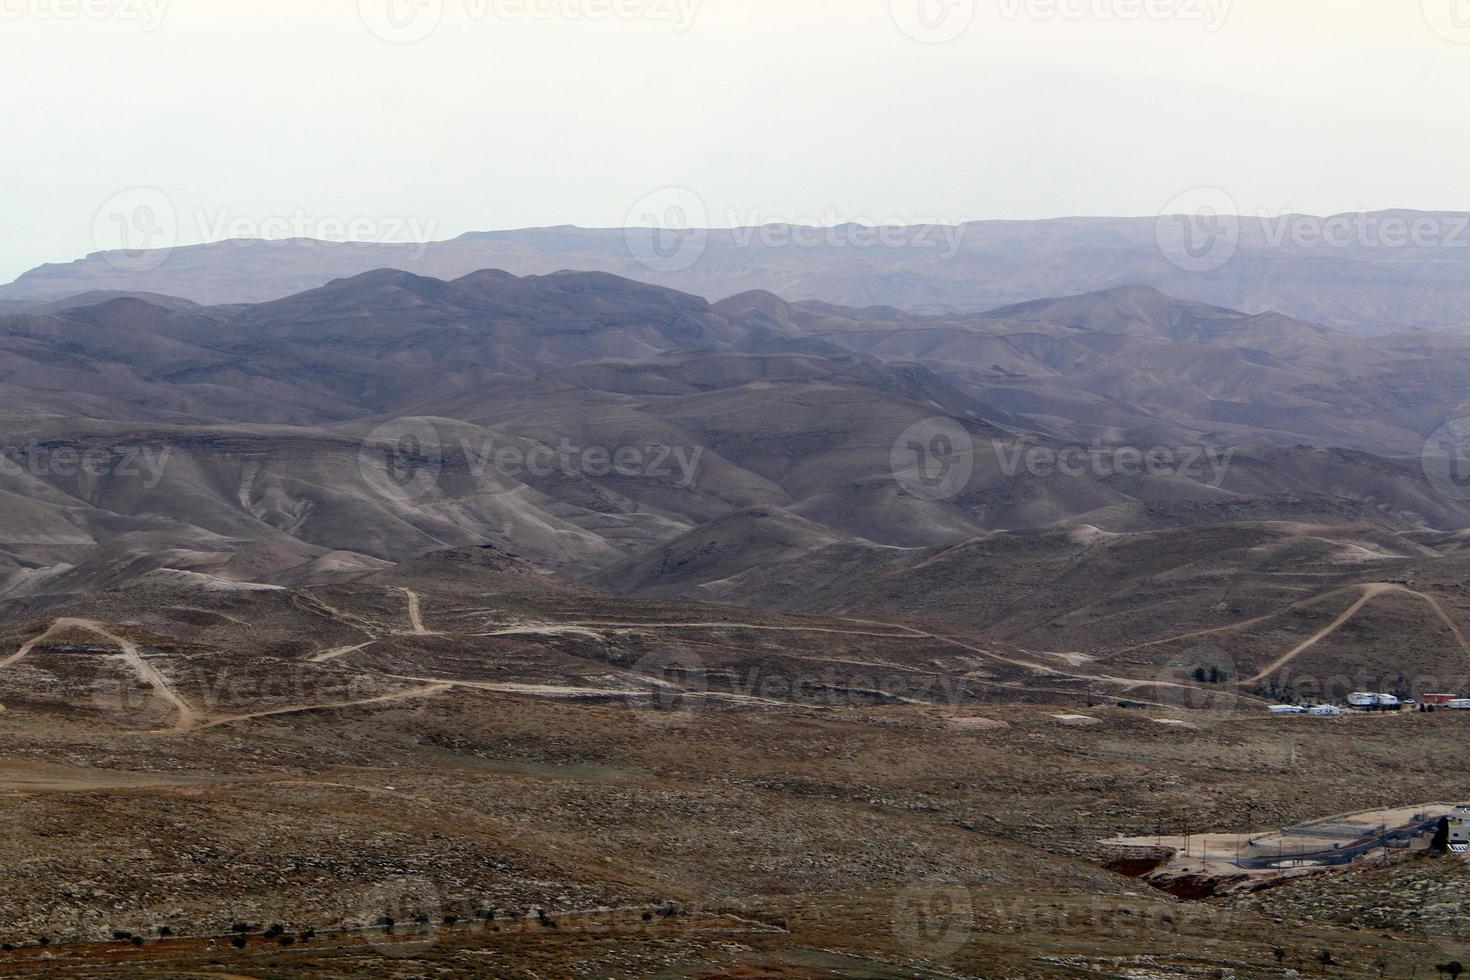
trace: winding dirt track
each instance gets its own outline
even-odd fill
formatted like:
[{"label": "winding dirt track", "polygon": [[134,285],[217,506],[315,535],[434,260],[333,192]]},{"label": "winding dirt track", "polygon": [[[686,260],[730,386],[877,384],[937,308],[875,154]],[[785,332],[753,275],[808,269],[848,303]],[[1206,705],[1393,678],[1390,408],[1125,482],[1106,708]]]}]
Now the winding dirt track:
[{"label": "winding dirt track", "polygon": [[359,651],[379,641],[374,640],[353,646],[344,646],[316,654],[309,658],[309,662],[316,663],[325,663]]},{"label": "winding dirt track", "polygon": [[1470,640],[1435,596],[1412,589],[1401,583],[1353,583],[1293,602],[1273,612],[1231,624],[1164,637],[1126,648],[1125,652],[1216,634],[1242,630],[1276,619],[1294,610],[1314,604],[1338,594],[1358,590],[1361,596],[1331,623],[1277,658],[1258,673],[1239,683],[1250,684],[1262,681],[1346,625],[1374,599],[1384,594],[1404,594],[1423,601],[1454,637],[1462,653],[1470,661]]},{"label": "winding dirt track", "polygon": [[383,631],[374,623],[362,617],[330,605],[305,589],[289,591],[290,601],[303,611],[329,619],[374,637]]},{"label": "winding dirt track", "polygon": [[1357,587],[1362,589],[1362,596],[1330,624],[1288,651],[1254,676],[1242,683],[1259,682],[1291,662],[1301,654],[1340,629],[1356,616],[1366,605],[1379,596],[1393,593],[1409,595],[1426,602],[1445,626],[1450,630],[1462,652],[1470,659],[1470,646],[1460,628],[1449,617],[1436,598],[1396,583],[1368,583]]},{"label": "winding dirt track", "polygon": [[420,688],[351,701],[291,706],[225,717],[214,718],[196,726],[194,730],[200,731],[239,722],[262,718],[319,711],[334,710],[434,696],[457,686],[446,682],[434,682]]},{"label": "winding dirt track", "polygon": [[73,628],[89,631],[118,646],[121,651],[121,657],[133,670],[138,677],[154,691],[155,695],[166,701],[175,709],[176,717],[174,730],[182,732],[193,730],[198,724],[198,713],[190,703],[175,691],[162,673],[141,655],[136,645],[113,632],[97,621],[77,618],[62,618],[53,622],[48,629],[22,646],[18,651],[0,662],[0,668],[7,667],[25,658],[38,643],[59,632]]},{"label": "winding dirt track", "polygon": [[[626,622],[582,621],[573,625],[581,629],[601,628],[616,629],[663,628],[724,628],[866,636],[888,639],[925,639],[956,647],[995,661],[1056,677],[1120,686],[1127,692],[1147,687],[1192,690],[1192,685],[1174,681],[1116,676],[1104,674],[1087,674],[1063,670],[1033,661],[1005,655],[981,648],[949,636],[895,624],[890,628],[902,632],[882,632],[867,630],[843,630],[825,627],[789,626],[727,622],[685,622],[669,621],[632,623]],[[518,627],[501,633],[477,635],[510,635],[520,632],[552,632],[556,628],[542,627]],[[1262,704],[1271,703],[1253,696],[1240,695],[1246,700]],[[848,620],[867,625],[884,625],[863,620]]]},{"label": "winding dirt track", "polygon": [[[388,675],[397,679],[489,692],[558,698],[619,698],[638,701],[649,696],[649,691],[505,682],[486,682],[442,679],[396,675]],[[789,703],[757,696],[723,692],[693,691],[678,689],[679,696],[693,698],[786,707]]]},{"label": "winding dirt track", "polygon": [[1273,612],[1230,624],[1183,633],[1153,640],[1123,648],[1123,653],[1205,636],[1244,629],[1278,618],[1296,609],[1317,603],[1339,593],[1351,591],[1359,586],[1350,585],[1334,589],[1295,601]]},{"label": "winding dirt track", "polygon": [[[140,652],[136,645],[94,620],[63,617],[0,662],[1,669],[27,658],[37,645],[66,628],[87,630],[120,648],[119,656],[156,695],[173,707],[176,717],[172,732],[198,731],[260,718],[371,705],[432,696],[456,689],[558,698],[642,697],[647,692],[527,683],[499,683],[387,674],[379,676],[421,684],[420,688],[352,701],[288,706],[225,717],[204,718]],[[1070,671],[1017,656],[1002,654],[944,634],[868,620],[847,619],[855,628],[734,622],[591,620],[566,623],[521,623],[471,636],[558,635],[574,634],[598,636],[611,632],[650,629],[721,629],[862,636],[890,640],[928,640],[1043,676],[1120,687],[1126,692],[1145,688],[1190,690],[1193,686],[1183,682]],[[1154,640],[1127,649],[1138,649],[1205,635],[1249,628],[1340,593],[1361,590],[1357,600],[1328,625],[1289,650],[1240,685],[1257,683],[1285,666],[1351,621],[1374,599],[1384,594],[1405,594],[1425,602],[1451,632],[1464,655],[1470,660],[1470,641],[1435,597],[1396,583],[1366,583],[1341,587],[1291,603],[1276,612],[1227,625]],[[308,662],[319,664],[337,660],[375,644],[385,635],[439,636],[423,623],[421,596],[411,588],[396,587],[406,598],[410,632],[396,631],[326,603],[303,590],[297,606],[365,633],[371,638],[357,645],[339,647],[313,655]],[[775,705],[782,702],[736,694],[691,691],[686,694],[712,699]]]}]

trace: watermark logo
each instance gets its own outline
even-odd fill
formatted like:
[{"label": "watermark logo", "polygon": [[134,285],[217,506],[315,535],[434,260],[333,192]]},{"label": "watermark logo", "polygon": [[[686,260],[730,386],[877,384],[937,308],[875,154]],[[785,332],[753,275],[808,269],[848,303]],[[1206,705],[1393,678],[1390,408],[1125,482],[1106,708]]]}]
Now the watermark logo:
[{"label": "watermark logo", "polygon": [[172,451],[170,445],[128,445],[88,446],[60,442],[55,443],[32,439],[22,446],[0,447],[0,476],[8,478],[27,476],[45,479],[96,481],[107,479],[135,481],[143,490],[155,490],[163,480]]},{"label": "watermark logo", "polygon": [[359,15],[363,25],[376,37],[391,44],[406,45],[423,41],[439,30],[449,13],[469,23],[496,22],[647,22],[669,25],[675,33],[684,34],[694,26],[702,0],[459,0],[451,11],[445,0],[359,0]]},{"label": "watermark logo", "polygon": [[564,437],[554,444],[509,439],[465,425],[424,418],[400,418],[380,425],[365,437],[359,450],[359,469],[365,481],[385,496],[417,500],[444,490],[486,495],[513,491],[525,484],[548,479],[631,479],[659,481],[686,491],[697,484],[704,447],[689,448],[652,442],[643,445],[583,446]]},{"label": "watermark logo", "polygon": [[1210,34],[1222,29],[1229,17],[1234,0],[998,0],[1002,18],[1016,20],[1025,17],[1033,20],[1078,22],[1085,21],[1174,21],[1200,24]]},{"label": "watermark logo", "polygon": [[1003,475],[1009,478],[1023,473],[1036,479],[1090,477],[1101,480],[1119,477],[1183,478],[1217,488],[1222,486],[1229,472],[1235,453],[1235,449],[1209,446],[1156,446],[1152,447],[1110,446],[1095,441],[1091,446],[1074,445],[1059,447],[992,440],[991,446]]},{"label": "watermark logo", "polygon": [[961,37],[970,30],[977,16],[978,0],[889,0],[890,14],[894,23],[906,36],[920,43],[934,45],[951,42]]},{"label": "watermark logo", "polygon": [[844,218],[833,209],[827,209],[823,214],[799,217],[793,220],[779,219],[753,211],[742,213],[732,210],[724,215],[734,243],[739,248],[760,247],[774,249],[799,248],[824,248],[838,250],[909,249],[935,252],[941,261],[952,260],[960,251],[969,226],[963,221],[926,217],[916,220],[895,216],[879,220],[862,217]]},{"label": "watermark logo", "polygon": [[970,890],[958,884],[933,884],[908,887],[895,896],[891,911],[891,922],[895,938],[912,954],[934,960],[944,960],[959,952],[969,941],[975,926],[975,915]]},{"label": "watermark logo", "polygon": [[702,197],[688,187],[664,187],[647,195],[634,204],[624,220],[625,243],[633,259],[648,270],[661,273],[679,272],[691,268],[702,258],[708,246],[708,210]]},{"label": "watermark logo", "polygon": [[136,23],[146,32],[154,32],[163,24],[172,0],[0,0],[0,21],[21,21],[25,20],[70,22],[79,20],[100,21],[114,21]]},{"label": "watermark logo", "polygon": [[317,214],[298,208],[289,213],[263,216],[239,214],[226,209],[198,209],[182,215],[168,194],[155,187],[139,186],[116,193],[99,207],[93,218],[92,237],[94,248],[108,264],[125,273],[144,273],[160,268],[183,241],[259,243],[280,246],[298,238],[334,242],[367,242],[416,246],[412,258],[422,258],[437,230],[438,219],[404,215],[349,215]]},{"label": "watermark logo", "polygon": [[1421,0],[1421,7],[1425,21],[1438,36],[1452,43],[1459,44],[1470,44],[1470,0]]},{"label": "watermark logo", "polygon": [[141,186],[122,190],[104,202],[94,215],[92,231],[93,245],[107,263],[122,272],[139,273],[152,271],[162,266],[170,257],[172,248],[177,245],[179,227],[177,211],[171,198],[158,188]]},{"label": "watermark logo", "polygon": [[690,650],[674,646],[662,646],[639,660],[631,669],[647,692],[645,697],[630,701],[639,720],[654,727],[672,727],[687,724],[704,707],[709,687],[705,665],[697,654]]},{"label": "watermark logo", "polygon": [[174,709],[160,698],[155,690],[135,679],[109,676],[99,678],[92,684],[92,700],[94,708],[111,722],[125,729],[158,727],[173,717]]},{"label": "watermark logo", "polygon": [[923,420],[907,428],[893,444],[890,455],[891,473],[904,491],[913,496],[932,501],[950,500],[961,494],[967,487],[973,475],[975,463],[973,439],[966,428],[955,419],[935,417]]},{"label": "watermark logo", "polygon": [[421,259],[437,231],[438,219],[404,215],[341,215],[317,214],[298,208],[288,214],[261,216],[236,214],[224,209],[196,209],[191,215],[196,236],[201,240],[211,242],[231,241],[251,244],[259,242],[278,247],[294,239],[312,239],[329,242],[368,242],[413,245],[412,259]]},{"label": "watermark logo", "polygon": [[347,920],[350,924],[361,928],[362,933],[379,953],[393,957],[419,956],[424,946],[438,941],[444,920],[444,902],[440,891],[433,881],[421,876],[402,876],[378,883],[359,896]]},{"label": "watermark logo", "polygon": [[1278,249],[1290,246],[1299,249],[1329,248],[1343,250],[1356,248],[1369,249],[1470,249],[1470,214],[1439,215],[1425,214],[1413,216],[1395,213],[1358,212],[1325,217],[1291,214],[1272,217],[1262,214],[1259,219],[1262,239],[1269,248]]},{"label": "watermark logo", "polygon": [[1156,241],[1161,252],[1170,263],[1183,271],[1197,273],[1214,271],[1224,267],[1235,255],[1241,243],[1241,224],[1236,203],[1230,195],[1219,188],[1202,187],[1178,195],[1163,208],[1156,224]]},{"label": "watermark logo", "polygon": [[1172,264],[1187,272],[1211,272],[1223,267],[1235,256],[1249,232],[1250,241],[1270,250],[1331,250],[1470,249],[1470,214],[1458,213],[1443,214],[1359,211],[1326,216],[1260,210],[1250,217],[1240,215],[1231,195],[1217,188],[1200,188],[1175,198],[1164,209],[1156,224],[1156,238],[1162,254]]},{"label": "watermark logo", "polygon": [[444,465],[444,447],[438,427],[426,418],[398,418],[377,427],[364,439],[359,452],[359,469],[366,482],[385,496],[418,499],[433,493],[439,485]]},{"label": "watermark logo", "polygon": [[405,718],[421,717],[433,709],[433,695],[438,692],[432,683],[417,684],[339,669],[336,664],[312,662],[283,666],[262,663],[253,665],[262,669],[246,672],[222,663],[159,664],[142,652],[135,657],[105,649],[116,642],[102,636],[90,642],[84,665],[96,676],[91,685],[92,704],[102,715],[122,728],[161,729],[170,724],[177,730],[190,730],[204,725],[243,720],[283,708],[318,707],[325,708],[372,704]]},{"label": "watermark logo", "polygon": [[444,0],[358,0],[359,17],[366,28],[376,37],[388,43],[406,45],[424,40],[436,31],[443,19],[445,7]]},{"label": "watermark logo", "polygon": [[1193,711],[1231,711],[1238,706],[1240,673],[1235,660],[1227,651],[1210,644],[1197,644],[1169,659],[1156,675],[1156,684],[1136,689],[1140,696],[1179,709]]},{"label": "watermark logo", "polygon": [[1470,416],[1453,418],[1436,430],[1425,443],[1421,455],[1422,472],[1433,489],[1447,499],[1458,501],[1470,501]]}]

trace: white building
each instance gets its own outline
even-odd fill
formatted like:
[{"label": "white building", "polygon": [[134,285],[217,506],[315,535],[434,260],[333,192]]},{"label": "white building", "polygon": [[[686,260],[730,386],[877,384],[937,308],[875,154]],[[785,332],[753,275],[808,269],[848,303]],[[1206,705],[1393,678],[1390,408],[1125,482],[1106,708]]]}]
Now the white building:
[{"label": "white building", "polygon": [[1348,704],[1354,708],[1367,709],[1391,709],[1401,707],[1400,698],[1390,694],[1366,692],[1356,692],[1348,696]]},{"label": "white building", "polygon": [[1450,851],[1461,854],[1470,852],[1470,804],[1460,804],[1455,807],[1449,818],[1449,847]]}]

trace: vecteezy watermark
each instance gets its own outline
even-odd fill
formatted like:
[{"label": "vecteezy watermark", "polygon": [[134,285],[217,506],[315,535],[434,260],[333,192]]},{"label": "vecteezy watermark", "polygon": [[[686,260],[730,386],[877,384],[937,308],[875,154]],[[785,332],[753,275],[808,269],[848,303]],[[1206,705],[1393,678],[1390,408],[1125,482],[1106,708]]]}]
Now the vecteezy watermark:
[{"label": "vecteezy watermark", "polygon": [[1464,502],[1470,500],[1470,416],[1451,419],[1438,428],[1427,440],[1421,453],[1421,466],[1425,477],[1433,489],[1447,499]]},{"label": "vecteezy watermark", "polygon": [[[1098,441],[1090,445],[1041,445],[1019,440],[992,439],[989,443],[1001,475],[1009,479],[1023,474],[1036,479],[1089,478],[1100,480],[1143,477],[1183,479],[1217,488],[1224,484],[1235,454],[1234,448],[1211,446],[1152,446],[1108,445]],[[891,473],[904,491],[913,496],[935,501],[952,500],[967,490],[976,469],[976,446],[966,427],[955,419],[935,417],[911,425],[894,441],[890,456]]]},{"label": "vecteezy watermark", "polygon": [[52,443],[32,438],[25,446],[0,447],[0,477],[12,478],[27,475],[40,478],[77,478],[99,480],[106,478],[136,480],[143,489],[154,490],[161,482],[172,451],[168,445],[81,446],[67,443]]},{"label": "vecteezy watermark", "polygon": [[950,260],[959,253],[968,228],[964,222],[929,219],[912,220],[896,216],[880,220],[861,218],[844,218],[831,209],[819,216],[800,217],[794,220],[774,219],[754,211],[726,213],[726,223],[731,229],[731,237],[737,247],[850,249],[859,251],[875,249],[910,249],[935,251],[941,260]]},{"label": "vecteezy watermark", "polygon": [[160,267],[166,262],[179,241],[178,215],[172,200],[165,192],[153,187],[135,187],[118,192],[98,207],[93,219],[92,238],[95,249],[103,254],[109,264],[121,271],[138,273],[151,271]]},{"label": "vecteezy watermark", "polygon": [[427,877],[409,875],[394,878],[375,884],[356,898],[347,918],[347,924],[361,929],[361,933],[380,954],[392,957],[404,957],[422,954],[424,946],[436,942],[444,925],[444,902],[442,889]]},{"label": "vecteezy watermark", "polygon": [[582,446],[564,437],[554,444],[509,439],[468,426],[447,426],[426,418],[402,418],[377,426],[364,440],[359,451],[359,468],[367,483],[390,496],[417,498],[448,488],[457,494],[507,493],[531,481],[555,478],[620,479],[655,480],[686,490],[696,485],[704,447],[689,448],[650,441],[644,445]]},{"label": "vecteezy watermark", "polygon": [[1442,38],[1456,44],[1470,44],[1470,0],[1421,0],[1421,8],[1425,21],[1434,32]]},{"label": "vecteezy watermark", "polygon": [[973,475],[975,463],[974,442],[967,429],[954,419],[936,417],[920,421],[904,430],[895,441],[890,452],[890,471],[902,489],[913,496],[932,501],[951,500],[965,490]]},{"label": "vecteezy watermark", "polygon": [[[987,919],[987,931],[1005,935],[1033,936],[1060,933],[1085,933],[1144,940],[1151,936],[1187,936],[1200,937],[1238,935],[1238,930],[1213,907],[1196,908],[1183,904],[1161,907],[1151,900],[1132,896],[1068,895],[1064,904],[1042,895],[1024,896],[1006,899],[997,898],[983,903],[981,909]],[[1171,824],[1166,828],[1161,821],[1147,827],[1139,826],[1132,829],[1149,831],[1136,836],[1163,835],[1164,830],[1183,830]],[[1117,826],[1099,826],[1087,829],[1100,837],[1117,833]],[[1140,958],[1131,956],[1118,959],[1117,966],[1140,964]],[[1098,970],[1100,964],[1095,960],[1089,962],[1089,969]]]},{"label": "vecteezy watermark", "polygon": [[658,728],[686,724],[707,702],[708,680],[704,661],[693,651],[683,647],[662,646],[638,660],[630,670],[647,689],[646,697],[630,699],[629,703],[641,721]]},{"label": "vecteezy watermark", "polygon": [[[291,706],[344,707],[367,703],[393,706],[394,710],[413,717],[430,710],[432,684],[422,685],[336,669],[338,664],[292,663],[263,658],[252,666],[260,668],[246,673],[241,662],[173,662],[164,668],[152,663],[153,672],[141,678],[126,665],[105,656],[95,660],[97,676],[92,685],[93,703],[100,713],[122,727],[157,726],[177,717],[179,703],[164,695],[168,689],[187,701],[187,710],[196,723],[203,719],[222,721]],[[91,640],[100,648],[116,647],[114,640],[99,636]],[[277,591],[273,586],[230,586],[264,592]]]},{"label": "vecteezy watermark", "polygon": [[1215,271],[1225,266],[1234,257],[1241,243],[1241,224],[1236,203],[1230,195],[1219,188],[1200,187],[1178,195],[1164,206],[1156,223],[1155,236],[1160,251],[1171,264],[1184,271],[1198,273]]},{"label": "vecteezy watermark", "polygon": [[[151,493],[161,486],[173,451],[167,444],[123,443],[92,445],[32,438],[28,443],[0,447],[0,487],[14,488],[18,485],[29,495],[38,481],[58,488],[70,495],[93,499],[99,494],[129,496]],[[8,545],[57,544],[64,540],[85,541],[87,536],[58,522],[40,520],[9,521],[1,538]]]},{"label": "vecteezy watermark", "polygon": [[1097,479],[1146,476],[1156,478],[1179,477],[1218,488],[1227,476],[1235,453],[1235,449],[1210,446],[1156,446],[1152,447],[1110,446],[1097,442],[1089,446],[1074,445],[1060,447],[1029,445],[1019,441],[1007,443],[997,439],[990,441],[1002,474],[1007,477],[1014,477],[1023,472],[1032,477],[1043,479],[1059,476],[1070,478],[1092,477]]},{"label": "vecteezy watermark", "polygon": [[957,953],[968,943],[975,927],[975,914],[970,889],[958,884],[936,883],[912,886],[898,893],[892,902],[891,921],[893,933],[903,947],[912,954],[933,960],[945,960]]},{"label": "vecteezy watermark", "polygon": [[1411,216],[1395,213],[1358,212],[1327,217],[1292,214],[1271,217],[1263,215],[1257,218],[1265,245],[1274,248],[1290,246],[1300,249],[1326,248],[1345,249],[1461,249],[1470,248],[1470,214],[1426,214]]},{"label": "vecteezy watermark", "polygon": [[1228,19],[1234,0],[997,0],[1002,18],[1009,20],[1024,18],[1046,21],[1172,21],[1201,24],[1206,32],[1214,33],[1222,29]]},{"label": "vecteezy watermark", "polygon": [[421,258],[438,226],[438,219],[404,215],[362,215],[346,216],[317,214],[298,208],[288,214],[260,216],[235,214],[225,209],[198,209],[192,212],[193,226],[202,240],[211,242],[231,240],[246,241],[261,240],[269,244],[282,244],[292,239],[308,238],[330,242],[365,242],[413,244],[413,259]]},{"label": "vecteezy watermark", "polygon": [[686,648],[667,646],[653,651],[630,668],[640,696],[628,698],[626,703],[648,724],[662,726],[683,725],[716,701],[735,701],[772,707],[801,705],[828,708],[869,708],[899,704],[928,704],[959,708],[975,699],[966,678],[942,672],[884,669],[881,664],[867,668],[854,664],[830,665],[819,671],[792,671],[768,668],[763,665],[727,666],[708,665],[699,655]]},{"label": "vecteezy watermark", "polygon": [[1179,269],[1192,272],[1212,272],[1228,264],[1245,241],[1272,250],[1325,250],[1470,249],[1470,214],[1411,214],[1400,212],[1353,212],[1323,217],[1285,211],[1275,215],[1262,210],[1251,216],[1240,215],[1232,197],[1220,188],[1197,188],[1173,199],[1163,210],[1156,224],[1156,238],[1162,254]]},{"label": "vecteezy watermark", "polygon": [[182,215],[170,196],[156,187],[133,187],[112,196],[95,212],[92,233],[94,247],[110,265],[124,272],[149,272],[165,264],[175,248],[186,241],[215,242],[230,240],[278,245],[302,238],[333,242],[397,243],[416,246],[413,258],[421,258],[439,225],[437,219],[403,215],[346,215],[318,214],[299,208],[288,213],[268,215],[242,214],[225,209],[200,208]]},{"label": "vecteezy watermark", "polygon": [[909,38],[924,44],[943,44],[957,39],[969,31],[977,16],[978,0],[889,0],[890,14],[895,25]]},{"label": "vecteezy watermark", "polygon": [[449,15],[458,20],[474,23],[528,21],[646,22],[669,25],[675,33],[685,33],[694,26],[702,0],[358,0],[360,20],[375,37],[392,44],[411,44],[424,40],[435,33]]},{"label": "vecteezy watermark", "polygon": [[632,258],[650,271],[668,273],[684,271],[697,263],[704,254],[708,245],[709,214],[703,198],[696,192],[686,187],[671,186],[659,189],[643,197],[630,208],[624,220],[624,241]]},{"label": "vecteezy watermark", "polygon": [[82,20],[97,21],[115,21],[137,23],[146,32],[156,31],[165,21],[171,0],[0,0],[0,21],[59,21],[66,22]]},{"label": "vecteezy watermark", "polygon": [[91,686],[93,707],[103,716],[123,728],[144,728],[161,727],[175,715],[175,709],[160,697],[156,690],[132,678],[117,674],[99,677]]},{"label": "vecteezy watermark", "polygon": [[1187,710],[1231,711],[1238,705],[1240,693],[1238,683],[1241,678],[1235,659],[1226,651],[1211,644],[1196,644],[1170,658],[1156,675],[1154,684],[1139,687],[1136,692],[1139,697],[1172,707]]},{"label": "vecteezy watermark", "polygon": [[[736,248],[800,249],[819,248],[852,250],[893,249],[929,250],[946,262],[959,254],[968,226],[965,222],[940,218],[891,216],[883,219],[845,216],[830,208],[820,214],[777,216],[754,209],[728,209],[723,215],[722,232]],[[688,187],[665,187],[644,196],[630,209],[624,220],[625,243],[631,257],[652,272],[678,272],[694,266],[705,254],[709,245],[711,216],[703,197]]]}]

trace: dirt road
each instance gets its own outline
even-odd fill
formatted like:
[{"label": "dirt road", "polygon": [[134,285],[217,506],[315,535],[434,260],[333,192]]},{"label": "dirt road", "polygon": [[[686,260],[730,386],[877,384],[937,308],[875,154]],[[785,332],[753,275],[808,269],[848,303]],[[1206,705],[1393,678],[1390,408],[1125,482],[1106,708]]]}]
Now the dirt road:
[{"label": "dirt road", "polygon": [[431,631],[426,628],[421,617],[421,598],[418,593],[411,589],[405,587],[400,589],[407,599],[408,607],[408,614],[413,634],[422,636],[431,635]]},{"label": "dirt road", "polygon": [[342,709],[393,702],[437,695],[456,686],[445,682],[435,682],[421,688],[350,701],[290,706],[226,717],[214,718],[197,726],[196,730],[201,731],[230,724],[254,719],[311,712]]},{"label": "dirt road", "polygon": [[1355,617],[1370,602],[1381,595],[1394,593],[1408,595],[1425,602],[1454,636],[1462,652],[1470,659],[1470,646],[1461,630],[1448,615],[1436,598],[1397,583],[1367,583],[1354,587],[1362,589],[1361,597],[1331,623],[1285,653],[1255,675],[1242,683],[1250,684],[1260,682],[1293,661],[1300,655],[1340,629]]},{"label": "dirt road", "polygon": [[0,662],[0,668],[7,667],[25,658],[39,642],[67,629],[82,629],[93,633],[118,646],[121,651],[121,657],[132,669],[141,681],[149,686],[157,696],[170,704],[176,712],[175,731],[191,731],[197,724],[198,714],[195,708],[174,690],[167,678],[141,655],[136,645],[94,620],[73,618],[62,618],[57,620],[43,633],[25,644],[15,653]]}]

